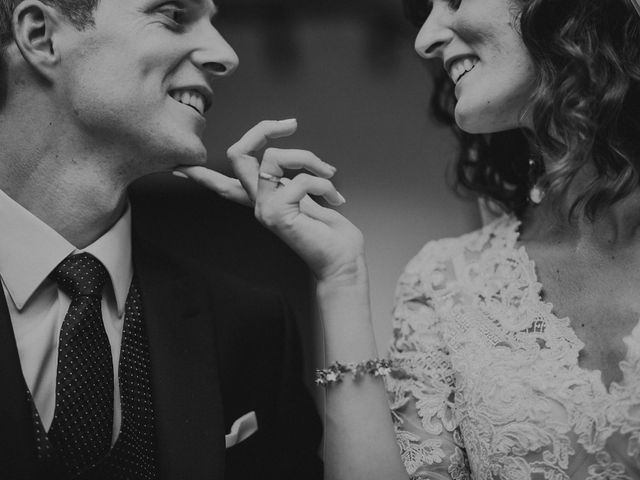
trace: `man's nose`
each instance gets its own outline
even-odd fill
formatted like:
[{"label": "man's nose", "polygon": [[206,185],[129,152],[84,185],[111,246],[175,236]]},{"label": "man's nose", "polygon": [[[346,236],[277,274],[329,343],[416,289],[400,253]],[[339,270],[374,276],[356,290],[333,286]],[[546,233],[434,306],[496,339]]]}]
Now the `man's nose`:
[{"label": "man's nose", "polygon": [[445,12],[435,5],[433,10],[421,28],[415,40],[415,50],[421,57],[426,59],[443,58],[443,49],[450,43],[453,38],[454,33],[450,26],[451,20],[449,12]]},{"label": "man's nose", "polygon": [[215,77],[223,77],[231,74],[238,67],[239,59],[235,51],[216,29],[212,25],[207,25],[201,32],[200,36],[201,47],[193,51],[192,56],[192,60],[196,65],[200,69]]}]

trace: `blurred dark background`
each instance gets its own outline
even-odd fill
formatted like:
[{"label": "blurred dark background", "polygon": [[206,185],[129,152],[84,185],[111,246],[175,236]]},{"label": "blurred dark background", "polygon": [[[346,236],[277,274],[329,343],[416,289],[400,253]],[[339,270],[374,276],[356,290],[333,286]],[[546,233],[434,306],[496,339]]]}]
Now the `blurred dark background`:
[{"label": "blurred dark background", "polygon": [[[428,70],[412,49],[416,29],[404,19],[401,0],[219,0],[220,14],[214,23],[240,56],[240,67],[234,75],[218,82],[206,133],[211,168],[230,173],[224,152],[250,127],[262,119],[298,118],[299,129],[295,136],[272,143],[277,146],[309,149],[339,169],[335,181],[348,203],[339,209],[365,233],[370,271],[374,319],[381,355],[388,345],[395,281],[409,259],[430,239],[461,234],[479,225],[476,204],[462,201],[448,187],[445,173],[455,154],[455,142],[447,129],[434,123],[427,108],[431,84]],[[312,281],[305,267],[289,249],[256,223],[250,210],[225,201],[195,185],[167,174],[146,178],[134,187],[133,202],[137,225],[169,246],[213,267],[231,271],[244,278],[283,292],[295,309],[307,346],[309,380],[314,363],[322,358],[321,334],[313,324]],[[168,232],[162,226],[167,224],[177,227]]]}]

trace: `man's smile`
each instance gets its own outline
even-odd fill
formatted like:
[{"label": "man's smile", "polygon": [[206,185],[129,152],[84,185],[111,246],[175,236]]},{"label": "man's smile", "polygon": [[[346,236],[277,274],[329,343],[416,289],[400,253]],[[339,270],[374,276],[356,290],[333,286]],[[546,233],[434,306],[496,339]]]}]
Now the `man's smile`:
[{"label": "man's smile", "polygon": [[197,111],[200,115],[204,115],[211,105],[211,93],[207,91],[204,92],[200,89],[190,87],[170,91],[169,93],[172,98],[178,102],[188,106]]}]

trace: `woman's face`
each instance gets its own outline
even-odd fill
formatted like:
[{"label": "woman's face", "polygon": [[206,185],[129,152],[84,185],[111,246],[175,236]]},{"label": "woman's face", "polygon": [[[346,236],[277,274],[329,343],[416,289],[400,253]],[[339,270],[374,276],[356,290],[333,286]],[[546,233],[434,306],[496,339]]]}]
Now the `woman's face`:
[{"label": "woman's face", "polygon": [[491,133],[525,126],[527,121],[523,116],[532,91],[535,77],[533,62],[517,30],[519,8],[513,0],[433,0],[433,8],[417,37],[415,47],[418,54],[425,58],[440,58],[455,87],[457,102],[455,110],[456,123],[464,130],[470,133]]}]

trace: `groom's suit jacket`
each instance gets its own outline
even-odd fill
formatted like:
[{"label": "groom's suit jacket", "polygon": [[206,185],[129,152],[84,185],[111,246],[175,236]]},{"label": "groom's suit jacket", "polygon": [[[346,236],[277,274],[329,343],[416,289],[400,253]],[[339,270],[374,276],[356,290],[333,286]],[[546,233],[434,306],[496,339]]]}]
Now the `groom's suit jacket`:
[{"label": "groom's suit jacket", "polygon": [[[251,288],[241,282],[214,272],[200,272],[140,241],[134,241],[134,272],[140,281],[151,360],[152,388],[156,421],[157,455],[161,480],[238,479],[322,479],[322,465],[317,454],[321,431],[319,419],[308,393],[301,382],[302,362],[296,327],[287,308],[278,296]],[[0,479],[10,480],[51,478],[38,467],[32,415],[5,298],[0,299]],[[258,432],[229,449],[225,449],[225,437],[234,421],[252,410],[257,414]]]}]

